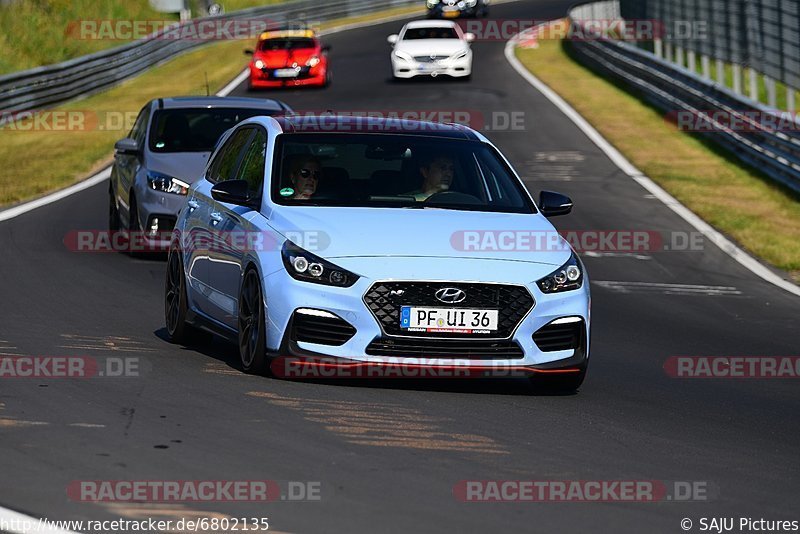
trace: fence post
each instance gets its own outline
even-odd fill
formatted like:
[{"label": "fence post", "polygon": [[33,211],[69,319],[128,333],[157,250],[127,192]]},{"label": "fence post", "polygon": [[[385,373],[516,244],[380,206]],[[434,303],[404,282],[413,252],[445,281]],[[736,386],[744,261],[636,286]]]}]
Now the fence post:
[{"label": "fence post", "polygon": [[664,57],[663,45],[663,41],[660,39],[655,39],[654,42],[654,53],[657,57],[662,58]]},{"label": "fence post", "polygon": [[786,92],[787,90],[786,99],[786,106],[788,111],[793,113],[796,111],[795,98],[796,89],[790,86],[786,86]]},{"label": "fence post", "polygon": [[683,59],[683,47],[679,46],[675,46],[675,63],[680,66],[684,66]]},{"label": "fence post", "polygon": [[765,75],[763,77],[766,88],[767,94],[767,104],[773,109],[777,109],[777,103],[776,84],[775,80]]},{"label": "fence post", "polygon": [[741,65],[737,64],[732,64],[733,78],[733,88],[734,92],[738,94],[742,94],[742,69]]},{"label": "fence post", "polygon": [[750,67],[749,69],[749,95],[752,100],[759,101],[758,82],[758,74],[754,68]]},{"label": "fence post", "polygon": [[723,86],[727,85],[726,84],[725,73],[725,69],[724,62],[720,59],[716,59],[716,70],[717,82]]},{"label": "fence post", "polygon": [[702,76],[707,79],[711,80],[710,60],[709,56],[705,54],[701,54],[701,58]]}]

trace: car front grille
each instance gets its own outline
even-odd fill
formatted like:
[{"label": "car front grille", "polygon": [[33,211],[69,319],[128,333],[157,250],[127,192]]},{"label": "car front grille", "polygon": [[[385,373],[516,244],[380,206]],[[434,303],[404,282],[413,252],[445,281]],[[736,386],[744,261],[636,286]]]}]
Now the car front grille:
[{"label": "car front grille", "polygon": [[[435,338],[506,339],[511,337],[519,324],[535,305],[534,299],[525,287],[516,285],[475,283],[386,281],[374,283],[364,296],[364,302],[381,326],[384,333],[390,336],[399,336],[423,338]],[[432,307],[436,308],[498,310],[498,331],[489,333],[475,333],[471,334],[436,332],[410,332],[400,327],[400,314],[402,306]],[[434,296],[437,291],[445,288],[455,288],[463,290],[466,294],[466,299],[456,304],[444,304]]]},{"label": "car front grille", "polygon": [[585,324],[582,319],[578,321],[560,324],[549,323],[538,330],[533,334],[533,340],[542,352],[549,352],[565,350],[573,350],[579,348],[585,332]]},{"label": "car front grille", "polygon": [[355,335],[356,329],[351,325],[339,317],[326,317],[296,312],[292,315],[291,336],[291,340],[298,342],[303,342],[334,346],[341,346]]},{"label": "car front grille", "polygon": [[401,358],[407,357],[411,358],[488,360],[505,359],[520,359],[524,357],[524,353],[518,344],[513,341],[500,341],[470,340],[414,339],[400,338],[396,339],[380,338],[370,343],[366,350],[367,355]]},{"label": "car front grille", "polygon": [[422,63],[430,63],[447,59],[450,56],[442,55],[438,55],[432,56],[429,55],[425,56],[414,56],[414,61]]}]

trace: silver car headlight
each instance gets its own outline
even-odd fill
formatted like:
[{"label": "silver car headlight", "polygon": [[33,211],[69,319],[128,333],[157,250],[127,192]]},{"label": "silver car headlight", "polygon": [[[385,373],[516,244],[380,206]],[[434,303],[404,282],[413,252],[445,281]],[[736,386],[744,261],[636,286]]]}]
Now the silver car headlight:
[{"label": "silver car headlight", "polygon": [[150,188],[157,191],[180,195],[187,195],[191,185],[177,178],[153,171],[147,171],[147,181]]},{"label": "silver car headlight", "polygon": [[282,247],[282,257],[284,265],[289,275],[297,280],[325,285],[343,287],[350,287],[355,284],[359,276],[328,261],[318,257],[287,240]]},{"label": "silver car headlight", "polygon": [[458,52],[449,58],[449,59],[453,61],[462,59],[468,55],[469,51],[469,49]]},{"label": "silver car headlight", "polygon": [[439,2],[439,0],[427,0],[426,4],[429,9],[435,7]]},{"label": "silver car headlight", "polygon": [[478,0],[465,0],[467,6],[470,7],[475,7],[477,3]]},{"label": "silver car headlight", "polygon": [[558,269],[547,276],[537,281],[537,285],[543,293],[556,293],[578,289],[582,286],[583,280],[583,266],[577,256],[573,252],[569,260]]}]

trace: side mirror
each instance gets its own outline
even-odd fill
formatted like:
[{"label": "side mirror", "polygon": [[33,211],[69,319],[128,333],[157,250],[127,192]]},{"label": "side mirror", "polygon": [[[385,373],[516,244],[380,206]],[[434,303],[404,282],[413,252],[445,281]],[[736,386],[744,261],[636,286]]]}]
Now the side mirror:
[{"label": "side mirror", "polygon": [[475,41],[476,37],[477,36],[473,33],[465,33],[464,37],[466,41],[471,43],[471,42]]},{"label": "side mirror", "polygon": [[551,217],[569,214],[571,212],[573,205],[572,200],[568,197],[560,193],[549,191],[541,191],[540,195],[539,206],[542,214],[546,217]]},{"label": "side mirror", "polygon": [[216,184],[212,187],[211,192],[212,197],[216,200],[225,203],[255,208],[255,199],[251,197],[249,190],[249,185],[247,181],[243,180],[228,180]]},{"label": "side mirror", "polygon": [[250,49],[246,49],[242,52],[246,55],[252,55],[254,54],[254,50]]},{"label": "side mirror", "polygon": [[116,152],[120,154],[131,155],[140,155],[140,149],[137,141],[131,138],[123,138],[115,143],[115,148]]},{"label": "side mirror", "polygon": [[396,44],[399,39],[399,35],[395,34],[391,34],[393,35],[388,36],[387,41],[389,44],[394,45]]}]

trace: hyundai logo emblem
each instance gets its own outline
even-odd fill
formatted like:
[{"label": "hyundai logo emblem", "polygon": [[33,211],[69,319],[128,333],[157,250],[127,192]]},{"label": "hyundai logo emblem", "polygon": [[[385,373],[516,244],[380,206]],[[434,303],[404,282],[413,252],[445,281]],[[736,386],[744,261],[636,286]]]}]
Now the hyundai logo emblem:
[{"label": "hyundai logo emblem", "polygon": [[456,288],[443,288],[435,292],[435,297],[440,301],[444,303],[454,304],[459,303],[465,300],[467,296],[463,290]]}]

